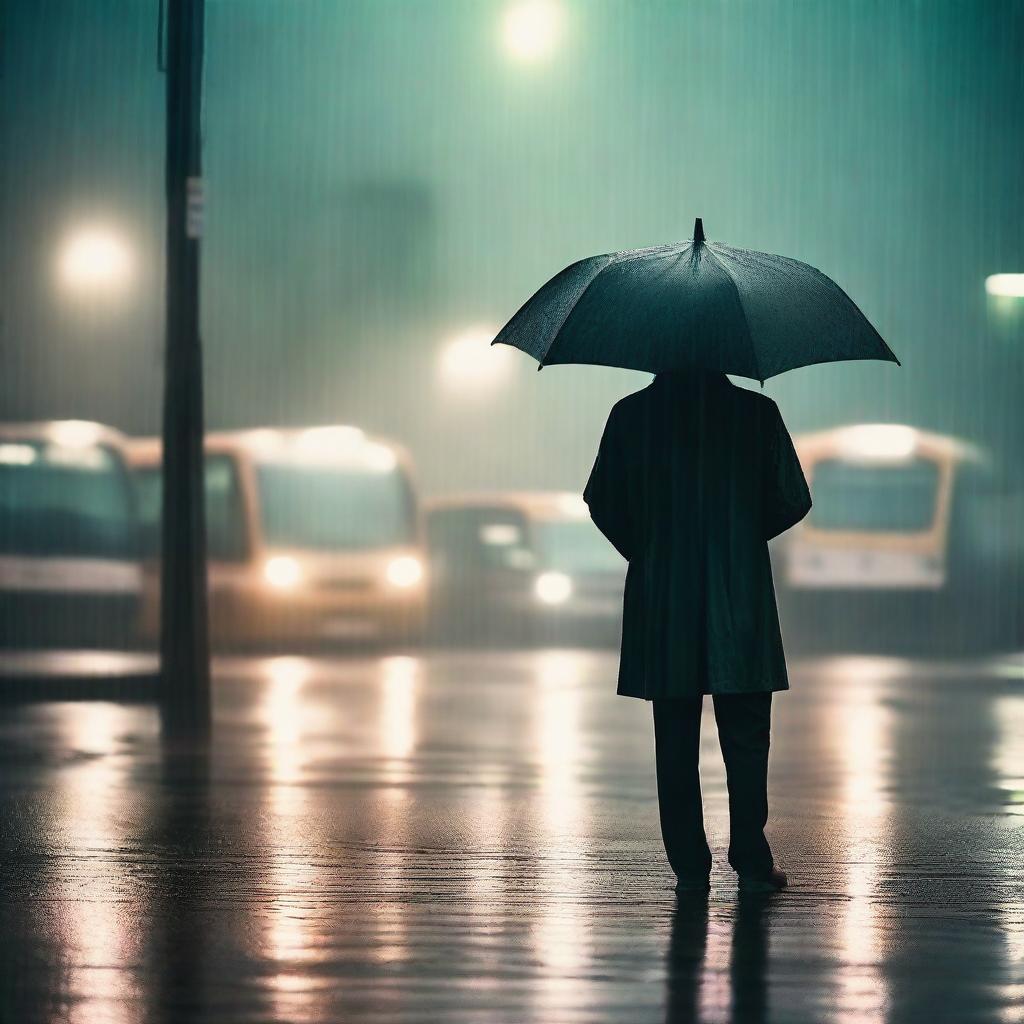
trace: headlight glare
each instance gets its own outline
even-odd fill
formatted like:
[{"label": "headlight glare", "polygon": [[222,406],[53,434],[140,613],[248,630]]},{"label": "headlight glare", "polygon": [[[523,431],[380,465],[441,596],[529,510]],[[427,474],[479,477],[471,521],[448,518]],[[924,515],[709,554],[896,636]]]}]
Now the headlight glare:
[{"label": "headlight glare", "polygon": [[561,604],[568,600],[572,593],[573,588],[571,579],[567,574],[551,571],[542,573],[537,577],[534,586],[535,595],[543,604],[554,605]]},{"label": "headlight glare", "polygon": [[290,589],[298,583],[302,575],[300,565],[295,559],[289,556],[275,556],[268,559],[264,565],[263,571],[264,579],[273,587],[280,589]]},{"label": "headlight glare", "polygon": [[394,586],[405,589],[415,586],[422,581],[424,573],[423,565],[420,559],[410,554],[392,559],[387,566],[386,574],[388,582]]}]

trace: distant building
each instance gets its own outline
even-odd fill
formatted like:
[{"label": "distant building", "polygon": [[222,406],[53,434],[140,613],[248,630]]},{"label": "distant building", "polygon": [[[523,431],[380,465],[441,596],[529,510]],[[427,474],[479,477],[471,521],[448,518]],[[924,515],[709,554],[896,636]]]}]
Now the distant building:
[{"label": "distant building", "polygon": [[429,316],[437,293],[437,233],[435,200],[431,189],[421,182],[399,181],[368,181],[354,184],[344,190],[335,215],[330,218],[331,232],[329,263],[332,268],[337,303],[354,317],[357,324],[373,329],[384,326],[404,333],[409,317]]}]

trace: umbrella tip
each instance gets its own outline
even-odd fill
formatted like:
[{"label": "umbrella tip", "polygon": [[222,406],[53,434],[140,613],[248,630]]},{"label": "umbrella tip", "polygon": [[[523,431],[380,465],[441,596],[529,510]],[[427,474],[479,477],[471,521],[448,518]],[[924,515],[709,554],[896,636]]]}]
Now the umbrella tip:
[{"label": "umbrella tip", "polygon": [[704,242],[705,240],[702,218],[698,217],[695,220],[693,235],[693,239],[694,243]]}]

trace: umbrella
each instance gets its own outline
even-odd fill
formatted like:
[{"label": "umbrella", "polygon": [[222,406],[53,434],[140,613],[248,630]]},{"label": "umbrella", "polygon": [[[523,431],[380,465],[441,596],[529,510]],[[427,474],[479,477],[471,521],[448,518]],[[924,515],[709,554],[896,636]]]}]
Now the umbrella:
[{"label": "umbrella", "polygon": [[787,370],[815,363],[859,359],[899,360],[856,305],[836,283],[812,267],[795,259],[732,247],[705,239],[701,218],[696,219],[693,240],[650,248],[594,256],[572,264],[546,283],[501,330],[492,344],[507,344],[526,352],[543,366],[568,363],[603,365],[654,372],[699,368],[717,370],[762,381]]}]

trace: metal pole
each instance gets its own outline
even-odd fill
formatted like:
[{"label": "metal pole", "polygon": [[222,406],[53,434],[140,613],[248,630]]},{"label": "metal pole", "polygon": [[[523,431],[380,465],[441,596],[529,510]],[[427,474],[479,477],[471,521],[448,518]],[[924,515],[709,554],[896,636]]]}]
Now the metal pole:
[{"label": "metal pole", "polygon": [[199,330],[199,236],[201,232],[201,120],[205,0],[167,0],[166,51],[166,181],[167,197],[165,378],[164,382],[161,619],[160,647],[162,728],[166,737],[203,738],[209,734],[211,720],[203,466],[203,412],[202,357]]}]

